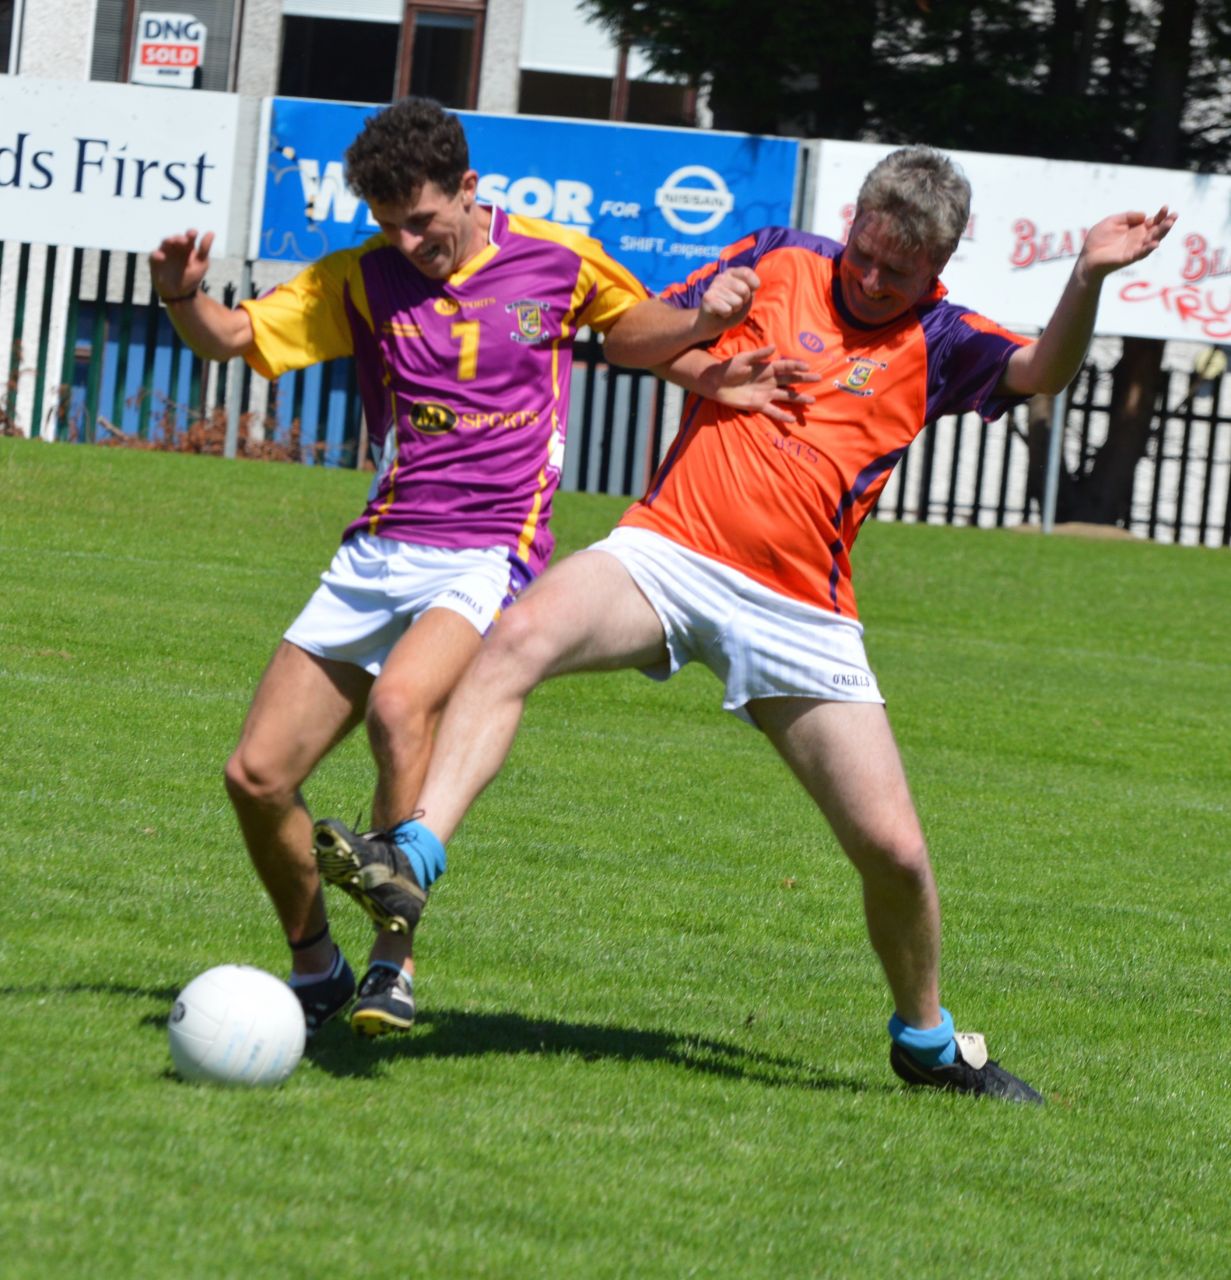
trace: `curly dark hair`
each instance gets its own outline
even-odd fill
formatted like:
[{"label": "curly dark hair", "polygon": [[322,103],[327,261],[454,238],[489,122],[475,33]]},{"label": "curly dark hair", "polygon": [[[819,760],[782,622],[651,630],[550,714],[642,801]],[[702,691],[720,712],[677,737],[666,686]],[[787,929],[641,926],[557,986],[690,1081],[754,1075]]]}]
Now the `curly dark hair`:
[{"label": "curly dark hair", "polygon": [[345,152],[345,172],[348,185],[361,199],[394,205],[411,199],[427,180],[435,184],[445,195],[455,195],[469,166],[468,145],[460,121],[431,99],[406,97],[368,118],[363,128]]}]

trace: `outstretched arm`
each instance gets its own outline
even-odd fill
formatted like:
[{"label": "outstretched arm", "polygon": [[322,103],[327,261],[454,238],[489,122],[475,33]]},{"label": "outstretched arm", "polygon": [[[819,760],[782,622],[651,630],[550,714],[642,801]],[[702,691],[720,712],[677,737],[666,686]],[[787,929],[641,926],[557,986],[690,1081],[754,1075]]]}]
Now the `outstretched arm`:
[{"label": "outstretched arm", "polygon": [[641,302],[624,312],[604,337],[604,350],[610,363],[635,368],[651,368],[664,365],[688,348],[709,342],[745,318],[761,281],[748,267],[734,267],[716,274],[696,308],[677,308],[654,298]]},{"label": "outstretched arm", "polygon": [[150,273],[155,289],[166,305],[169,318],[182,339],[197,355],[209,360],[225,360],[241,354],[252,344],[254,333],[248,314],[243,308],[230,309],[200,290],[207,271],[214,234],[210,232],[198,238],[197,230],[190,229],[185,234],[166,237],[150,256]]},{"label": "outstretched arm", "polygon": [[1055,312],[1037,341],[1012,353],[997,389],[999,393],[1016,395],[1057,394],[1067,386],[1079,370],[1092,334],[1102,285],[1106,276],[1151,254],[1173,226],[1177,216],[1164,206],[1152,217],[1134,211],[1108,216],[1090,229]]}]

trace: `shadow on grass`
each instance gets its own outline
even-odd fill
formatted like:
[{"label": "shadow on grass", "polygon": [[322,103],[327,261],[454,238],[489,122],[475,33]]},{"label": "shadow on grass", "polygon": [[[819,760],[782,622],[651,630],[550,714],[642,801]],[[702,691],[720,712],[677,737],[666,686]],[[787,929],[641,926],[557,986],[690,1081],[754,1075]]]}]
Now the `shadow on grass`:
[{"label": "shadow on grass", "polygon": [[[332,1021],[308,1045],[305,1056],[321,1069],[336,1077],[369,1077],[379,1074],[383,1063],[393,1060],[466,1058],[492,1054],[578,1057],[584,1061],[663,1062],[702,1074],[778,1087],[870,1093],[890,1091],[890,1085],[870,1086],[867,1081],[826,1075],[806,1062],[752,1051],[725,1041],[674,1032],[528,1018],[512,1012],[472,1012],[446,1009],[420,1012],[412,1033],[370,1040],[353,1034],[344,1020]],[[157,1001],[163,1008],[140,1016],[138,1025],[165,1032],[170,1009],[181,987],[142,987],[120,983],[88,982],[49,987],[0,987],[0,997],[103,995]],[[164,1077],[177,1079],[169,1069]]]},{"label": "shadow on grass", "polygon": [[160,1025],[165,1027],[171,1006],[182,988],[174,986],[158,987],[142,987],[117,983],[95,982],[82,982],[57,986],[43,985],[36,987],[0,987],[0,999],[8,997],[34,997],[43,998],[55,996],[100,995],[128,997],[160,1001],[166,1005],[166,1012],[159,1015],[150,1015],[142,1020],[143,1024]]},{"label": "shadow on grass", "polygon": [[339,1077],[363,1077],[375,1074],[384,1062],[396,1059],[459,1058],[495,1054],[515,1055],[574,1056],[585,1061],[664,1062],[692,1071],[730,1079],[745,1080],[776,1087],[869,1092],[867,1081],[826,1076],[809,1063],[758,1053],[724,1041],[659,1030],[646,1030],[528,1018],[512,1012],[471,1012],[444,1009],[420,1012],[411,1034],[374,1039],[357,1038],[342,1021],[329,1024],[309,1044],[306,1055],[317,1067]]}]

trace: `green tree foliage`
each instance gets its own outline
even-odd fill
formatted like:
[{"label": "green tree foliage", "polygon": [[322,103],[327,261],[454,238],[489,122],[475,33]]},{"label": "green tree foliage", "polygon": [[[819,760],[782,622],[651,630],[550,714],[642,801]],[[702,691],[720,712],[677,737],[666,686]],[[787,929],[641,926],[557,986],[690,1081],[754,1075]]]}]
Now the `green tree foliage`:
[{"label": "green tree foliage", "polygon": [[[623,44],[640,46],[656,70],[707,88],[716,127],[763,133],[897,143],[923,142],[942,148],[1215,172],[1231,172],[1231,0],[981,0],[806,0],[763,6],[744,0],[582,0],[583,5]],[[1107,442],[1074,473],[1061,477],[1058,518],[1127,524],[1134,468],[1148,447],[1161,381],[1162,342],[1126,338],[1114,385]],[[1036,481],[1046,431],[1036,426],[1030,433]]]},{"label": "green tree foliage", "polygon": [[743,0],[581,0],[618,41],[641,48],[657,71],[707,86],[715,127],[812,137],[930,143],[943,148],[987,150],[1052,158],[1173,166],[1225,172],[1231,165],[1231,94],[1227,93],[1231,35],[1231,0],[1053,0],[1030,4],[1015,0],[795,0],[790,5],[762,6]]}]

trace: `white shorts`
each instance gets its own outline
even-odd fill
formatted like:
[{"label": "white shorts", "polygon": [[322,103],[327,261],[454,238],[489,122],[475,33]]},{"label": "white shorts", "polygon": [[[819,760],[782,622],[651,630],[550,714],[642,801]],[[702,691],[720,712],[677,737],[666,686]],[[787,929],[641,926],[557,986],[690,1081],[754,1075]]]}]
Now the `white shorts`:
[{"label": "white shorts", "polygon": [[691,660],[701,661],[725,683],[723,707],[753,724],[745,704],[758,698],[796,696],[833,701],[884,703],[862,644],[862,624],[770,590],[742,573],[652,531],[621,526],[591,548],[614,556],[627,570],[658,616],[665,634],[669,662],[642,670],[653,679],[666,680]]},{"label": "white shorts", "polygon": [[417,617],[430,608],[447,608],[468,619],[482,636],[527,582],[528,574],[511,559],[506,548],[452,549],[418,545],[360,532],[344,542],[321,577],[321,584],[283,638],[318,657],[351,663],[377,676],[393,647]]}]

